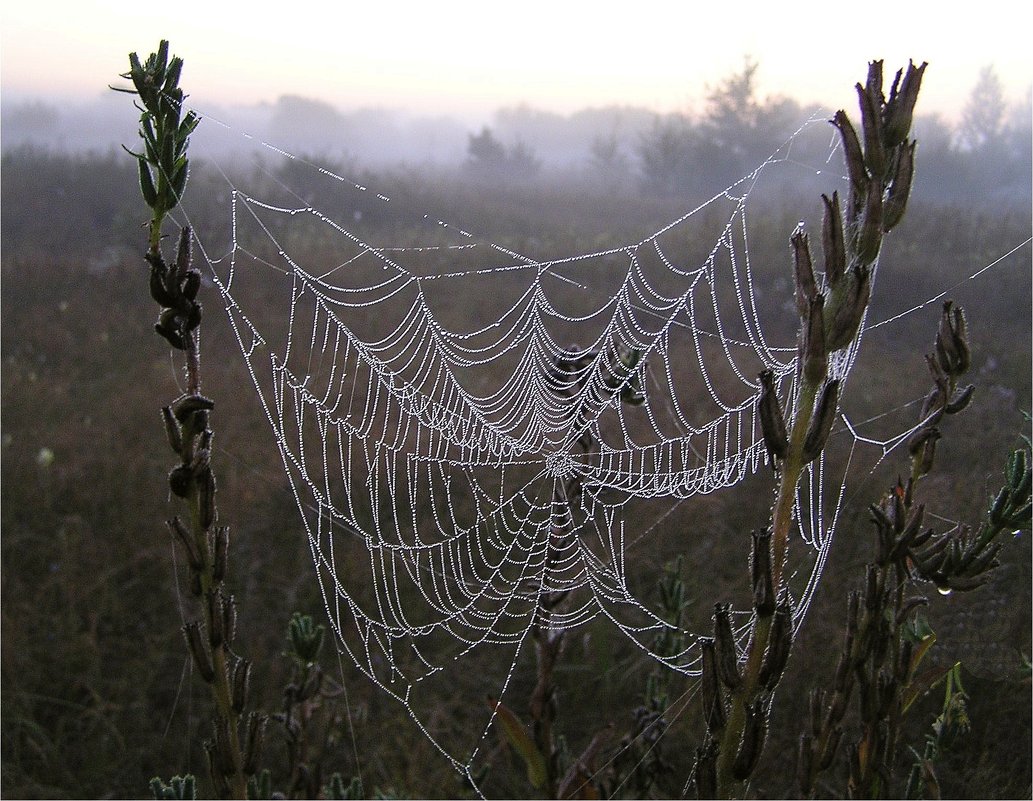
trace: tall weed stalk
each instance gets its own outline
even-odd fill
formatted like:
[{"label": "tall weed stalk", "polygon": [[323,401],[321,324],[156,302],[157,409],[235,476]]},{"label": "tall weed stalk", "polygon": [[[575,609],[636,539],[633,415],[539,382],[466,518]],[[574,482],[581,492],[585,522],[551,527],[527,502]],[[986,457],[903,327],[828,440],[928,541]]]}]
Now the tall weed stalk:
[{"label": "tall weed stalk", "polygon": [[[169,56],[169,44],[165,40],[143,63],[135,52],[129,55],[130,70],[122,75],[133,87],[116,89],[135,95],[140,117],[141,152],[129,151],[137,159],[140,190],[151,211],[145,259],[149,267],[149,290],[160,309],[155,331],[184,358],[185,393],[161,410],[167,441],[177,460],[168,477],[169,490],[181,501],[183,512],[170,518],[167,527],[184,552],[190,572],[190,589],[196,600],[197,617],[183,625],[183,633],[197,673],[210,689],[213,703],[211,736],[204,743],[214,790],[219,797],[246,798],[248,778],[256,773],[266,724],[265,716],[248,711],[252,662],[233,651],[237,619],[236,601],[226,588],[230,546],[230,528],[220,522],[216,501],[216,480],[212,465],[212,413],[215,402],[202,394],[200,327],[203,309],[198,297],[202,276],[192,263],[192,233],[188,225],[180,229],[174,261],[168,263],[163,252],[164,224],[183,196],[189,175],[188,145],[200,119],[183,108],[184,93],[179,84],[184,60]],[[168,786],[156,778],[151,787],[157,797],[176,797],[196,790],[191,777],[174,779]]]}]

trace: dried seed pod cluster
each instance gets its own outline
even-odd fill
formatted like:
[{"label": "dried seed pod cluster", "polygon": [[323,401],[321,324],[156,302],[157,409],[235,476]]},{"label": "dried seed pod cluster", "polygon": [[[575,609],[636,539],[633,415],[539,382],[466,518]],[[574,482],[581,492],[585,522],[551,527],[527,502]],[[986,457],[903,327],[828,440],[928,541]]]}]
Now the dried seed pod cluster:
[{"label": "dried seed pod cluster", "polygon": [[959,380],[971,367],[971,356],[963,310],[949,300],[944,303],[934,345],[934,353],[925,357],[933,381],[933,385],[924,402],[920,413],[919,427],[911,437],[908,444],[913,463],[913,475],[918,477],[929,472],[932,468],[936,445],[941,436],[938,426],[944,416],[956,414],[968,406],[974,394],[974,385],[969,384],[963,388],[958,387]]},{"label": "dried seed pod cluster", "polygon": [[202,304],[196,299],[201,282],[200,273],[191,265],[191,229],[185,226],[181,232],[176,261],[171,267],[166,264],[160,250],[147,251],[146,258],[150,266],[150,289],[152,297],[162,308],[154,330],[177,350],[188,350],[192,347],[194,334],[202,320]]},{"label": "dried seed pod cluster", "polygon": [[730,714],[737,700],[742,704],[742,720],[728,757],[730,775],[736,781],[743,781],[751,775],[760,757],[767,734],[767,718],[773,693],[785,671],[793,641],[793,613],[791,601],[785,591],[776,602],[772,569],[772,540],[770,530],[753,531],[752,540],[751,572],[753,591],[754,648],[758,642],[757,623],[766,634],[762,636],[766,646],[758,673],[747,687],[743,659],[736,643],[729,604],[715,603],[713,638],[702,638],[701,702],[708,731],[706,746],[698,751],[692,780],[700,797],[714,797],[711,787],[717,776],[722,740],[730,721]]},{"label": "dried seed pod cluster", "polygon": [[[838,111],[830,122],[839,132],[848,176],[844,207],[839,191],[822,197],[824,211],[821,232],[823,272],[816,273],[808,236],[800,227],[790,237],[799,329],[795,377],[791,375],[794,394],[783,404],[778,387],[782,376],[768,370],[760,372],[757,417],[771,462],[780,469],[770,531],[754,533],[751,566],[753,597],[752,631],[742,661],[730,645],[729,608],[717,606],[714,639],[703,642],[702,693],[705,718],[709,726],[708,745],[698,752],[694,786],[700,794],[714,790],[726,797],[754,771],[765,737],[766,709],[785,669],[793,642],[793,611],[783,576],[799,481],[808,464],[821,457],[838,412],[842,378],[829,367],[839,360],[834,354],[853,345],[870,301],[873,271],[885,236],[903,217],[913,178],[915,145],[908,137],[925,65],[898,71],[887,96],[883,92],[883,63],[870,62],[865,84],[857,84],[861,123],[860,136],[845,111]],[[885,599],[885,584],[877,573],[871,573],[863,607],[859,595],[853,601],[855,616],[848,653],[840,663],[832,714],[827,720],[815,710],[813,726],[800,747],[801,785],[812,789],[814,773],[830,765],[842,733],[839,722],[861,653],[886,656],[885,638],[876,637],[867,622]],[[910,542],[919,537],[921,516],[901,522]],[[949,357],[964,350],[953,340],[943,350]],[[897,541],[886,543],[886,553],[896,555]],[[815,699],[816,708],[824,704],[824,696]]]},{"label": "dried seed pod cluster", "polygon": [[[929,602],[924,596],[907,594],[907,588],[921,582],[932,582],[941,593],[974,589],[988,580],[1000,553],[999,533],[1030,525],[1031,472],[1026,451],[1016,450],[1007,461],[1004,486],[993,499],[977,532],[960,525],[939,535],[925,525],[930,516],[916,497],[919,480],[932,470],[936,442],[942,437],[937,425],[945,415],[958,413],[969,404],[974,388],[958,389],[958,381],[971,363],[964,313],[949,301],[944,304],[936,336],[934,355],[926,356],[934,384],[921,411],[919,425],[910,440],[911,476],[896,483],[880,502],[869,507],[876,536],[875,559],[867,566],[864,588],[849,596],[846,632],[839,661],[830,690],[812,694],[810,727],[800,738],[797,768],[798,787],[805,797],[814,793],[816,777],[830,766],[843,735],[847,703],[856,684],[861,733],[847,748],[849,775],[847,792],[854,797],[887,795],[901,719],[924,684],[915,669],[936,637],[916,611]],[[931,762],[922,769],[932,771]]]},{"label": "dried seed pod cluster", "polygon": [[[838,191],[823,197],[822,247],[825,267],[820,281],[816,275],[807,234],[799,228],[791,237],[797,311],[801,321],[798,360],[802,381],[798,383],[799,397],[812,397],[805,387],[824,387],[816,394],[817,400],[802,457],[804,465],[817,457],[823,448],[836,412],[839,388],[828,381],[828,355],[849,346],[855,340],[870,299],[873,267],[881,248],[884,235],[895,227],[903,217],[913,178],[915,143],[907,139],[925,65],[898,71],[887,98],[883,93],[883,62],[871,62],[865,84],[856,84],[862,121],[860,137],[845,111],[838,111],[831,121],[840,133],[849,179],[846,209],[842,209]],[[788,449],[787,425],[774,398],[773,377],[761,375],[762,391],[758,404],[765,443],[773,460],[785,460]]]}]

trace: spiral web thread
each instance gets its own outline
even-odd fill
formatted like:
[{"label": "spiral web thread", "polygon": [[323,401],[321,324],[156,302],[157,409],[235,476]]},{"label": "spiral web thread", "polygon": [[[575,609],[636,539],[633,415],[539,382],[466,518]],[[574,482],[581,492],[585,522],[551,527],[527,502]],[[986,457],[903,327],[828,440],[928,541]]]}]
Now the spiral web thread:
[{"label": "spiral web thread", "polygon": [[[472,768],[495,714],[473,701],[456,720],[444,720],[425,699],[447,693],[459,670],[484,671],[485,690],[499,698],[505,693],[532,628],[574,630],[603,615],[647,655],[681,673],[696,674],[700,660],[696,635],[688,631],[684,651],[667,657],[651,650],[657,633],[669,625],[637,598],[626,570],[636,547],[648,547],[652,528],[686,498],[732,487],[767,464],[757,411],[759,370],[771,369],[784,405],[795,395],[796,351],[792,287],[758,287],[749,256],[749,211],[755,195],[772,174],[795,169],[793,142],[823,117],[815,116],[751,174],[636,243],[562,258],[535,260],[426,215],[407,215],[427,233],[419,246],[384,247],[366,239],[343,209],[319,210],[289,190],[273,200],[252,196],[230,183],[231,233],[224,256],[215,256],[212,242],[199,241],[274,434],[300,512],[328,615],[342,652],[372,681],[399,703],[454,767],[473,781]],[[845,471],[834,478],[823,457],[808,467],[798,493],[791,584],[799,626],[818,584],[843,498]],[[856,354],[857,343],[831,357],[830,377],[846,378]],[[375,193],[326,169],[312,166],[329,182],[366,197]],[[318,258],[296,256],[312,241],[324,243]],[[740,613],[735,628],[742,639],[749,630],[748,613]],[[393,213],[400,204],[382,194],[374,197]],[[490,670],[478,655],[491,648]],[[260,312],[269,296],[274,313]]]}]

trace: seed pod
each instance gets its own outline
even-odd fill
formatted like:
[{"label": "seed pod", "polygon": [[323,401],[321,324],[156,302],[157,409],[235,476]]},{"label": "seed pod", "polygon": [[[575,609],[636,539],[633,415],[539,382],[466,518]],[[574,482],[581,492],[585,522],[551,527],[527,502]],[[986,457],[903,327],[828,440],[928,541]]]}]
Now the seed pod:
[{"label": "seed pod", "polygon": [[745,709],[746,717],[741,743],[733,765],[733,777],[739,781],[743,781],[752,774],[763,751],[767,730],[767,716],[765,707],[761,699],[757,699],[754,703],[746,705]]},{"label": "seed pod", "polygon": [[919,573],[923,578],[931,579],[938,573],[948,557],[948,547],[951,541],[948,533],[939,536],[935,536],[927,547],[920,551],[912,551],[911,557]]},{"label": "seed pod", "polygon": [[224,776],[232,776],[237,770],[236,757],[232,745],[230,723],[224,715],[217,715],[213,723],[216,765]]},{"label": "seed pod", "polygon": [[825,379],[828,370],[827,357],[827,352],[824,335],[824,296],[819,294],[812,297],[805,320],[804,335],[803,372],[805,380],[812,384],[817,384]]},{"label": "seed pod", "polygon": [[883,208],[883,232],[889,232],[898,224],[904,215],[912,186],[914,171],[914,157],[916,142],[912,141],[910,144],[905,144],[898,148],[894,168],[894,173]]},{"label": "seed pod", "polygon": [[833,687],[835,694],[845,696],[850,685],[849,680],[851,673],[851,664],[850,653],[853,641],[853,636],[848,636],[842,652],[841,652],[834,676]]},{"label": "seed pod", "polygon": [[894,555],[898,558],[904,556],[903,552],[913,544],[919,534],[924,517],[925,504],[920,504],[907,518],[904,526],[899,536],[899,540],[901,544],[901,553]]},{"label": "seed pod", "polygon": [[169,291],[165,284],[165,278],[166,272],[163,261],[151,265],[149,283],[150,293],[153,299],[162,307],[170,307],[175,305],[175,298]]},{"label": "seed pod", "polygon": [[787,664],[793,641],[793,630],[792,611],[788,597],[784,597],[778,605],[773,616],[768,638],[768,644],[758,678],[760,685],[769,690],[773,690],[780,680]]},{"label": "seed pod", "polygon": [[224,580],[226,573],[228,559],[229,539],[229,528],[226,526],[219,526],[214,529],[212,547],[212,553],[213,575],[214,580],[220,582]]},{"label": "seed pod", "polygon": [[215,671],[211,653],[208,648],[201,631],[201,625],[198,620],[184,625],[182,629],[199,674],[206,683],[211,683],[215,676]]},{"label": "seed pod", "polygon": [[192,331],[200,325],[202,318],[202,304],[196,301],[192,301],[188,311],[185,323],[185,329],[187,332]]},{"label": "seed pod", "polygon": [[913,461],[915,468],[915,474],[918,476],[924,476],[931,472],[934,460],[936,445],[941,436],[937,428],[932,428],[933,435],[923,439],[913,456]]},{"label": "seed pod", "polygon": [[711,733],[718,733],[723,729],[727,721],[723,695],[718,678],[714,640],[710,638],[701,639],[702,653],[701,695],[703,707],[704,718]]},{"label": "seed pod", "polygon": [[968,343],[966,322],[962,308],[955,306],[951,312],[951,329],[954,347],[960,353],[953,375],[957,376],[966,373],[971,365],[971,353]]},{"label": "seed pod", "polygon": [[847,219],[850,224],[856,221],[861,199],[866,195],[869,179],[864,164],[864,159],[860,144],[855,129],[844,111],[840,110],[836,112],[831,122],[839,130],[844,148],[844,154],[851,186],[851,194],[847,212]]},{"label": "seed pod", "polygon": [[798,749],[797,768],[797,780],[802,797],[811,797],[813,783],[811,778],[813,763],[813,740],[810,734],[804,733],[800,738]]},{"label": "seed pod", "polygon": [[875,100],[877,108],[880,108],[885,102],[882,91],[883,79],[883,60],[874,60],[869,63],[865,86]]},{"label": "seed pod", "polygon": [[848,271],[839,285],[830,294],[824,310],[826,348],[830,352],[846,347],[854,340],[870,299],[871,291],[871,274],[869,269],[861,268]]},{"label": "seed pod", "polygon": [[955,348],[955,342],[949,321],[948,304],[945,304],[945,310],[941,317],[940,324],[935,340],[935,354],[936,362],[942,372],[948,375],[953,374],[955,366],[960,358],[960,354]]},{"label": "seed pod", "polygon": [[752,531],[751,571],[752,579],[754,609],[759,617],[768,617],[775,611],[776,603],[773,587],[773,580],[771,562],[771,531],[766,529]]},{"label": "seed pod", "polygon": [[186,498],[189,493],[193,475],[189,467],[185,465],[179,465],[171,470],[168,477],[169,485],[171,490],[177,497]]},{"label": "seed pod", "polygon": [[183,397],[174,404],[173,409],[173,413],[177,421],[182,425],[186,425],[190,419],[198,412],[204,412],[211,411],[214,407],[214,401],[206,397],[199,394],[194,394]]},{"label": "seed pod", "polygon": [[733,689],[741,684],[741,679],[738,663],[738,655],[730,620],[730,605],[717,603],[715,607],[715,643],[717,670],[721,682],[729,689]]},{"label": "seed pod", "polygon": [[187,299],[193,301],[196,297],[201,284],[201,278],[200,274],[197,270],[189,269],[183,281],[182,293]]},{"label": "seed pod", "polygon": [[180,350],[184,350],[186,346],[180,327],[181,320],[176,311],[170,308],[166,308],[160,313],[158,322],[155,325],[155,331],[164,338],[173,347]]},{"label": "seed pod", "polygon": [[882,188],[881,183],[877,180],[869,183],[865,200],[864,214],[860,225],[857,229],[856,252],[860,265],[867,266],[873,263],[878,256],[883,240],[883,211]]},{"label": "seed pod", "polygon": [[874,565],[868,564],[866,567],[864,596],[865,608],[870,612],[874,611],[879,608],[882,593],[880,588],[879,573],[877,569]]},{"label": "seed pod", "polygon": [[811,689],[808,699],[809,701],[810,725],[812,734],[816,738],[820,736],[824,715],[825,691],[819,688]]},{"label": "seed pod", "polygon": [[[190,462],[190,466],[195,476],[200,477],[206,471],[210,470],[211,454],[211,444],[213,436],[213,432],[207,428],[200,432],[200,439],[196,442],[194,452]],[[200,415],[206,415],[207,413],[201,411]],[[199,416],[195,413],[194,417]]]},{"label": "seed pod", "polygon": [[923,532],[919,532],[914,538],[911,543],[911,549],[914,549],[925,544],[934,534],[933,530],[931,528],[926,530]]},{"label": "seed pod", "polygon": [[216,588],[208,591],[206,599],[206,609],[208,626],[209,642],[214,650],[224,645],[224,632],[223,625],[224,621],[223,598],[221,591]]},{"label": "seed pod", "polygon": [[218,758],[216,754],[216,745],[213,738],[204,742],[204,747],[207,758],[209,773],[215,787],[215,795],[219,798],[228,798],[232,795],[226,776],[223,775],[218,763]]},{"label": "seed pod", "polygon": [[[159,178],[158,182],[159,194],[159,200],[166,209],[173,209],[176,204],[176,199],[170,196],[168,180],[175,171],[175,141],[173,136],[163,136],[159,141],[159,161],[158,166]],[[166,95],[159,95],[159,102],[165,102]]]},{"label": "seed pod", "polygon": [[184,226],[181,230],[177,248],[176,268],[177,280],[183,280],[191,266],[192,256],[192,234],[190,226]]},{"label": "seed pod", "polygon": [[835,692],[828,708],[823,725],[823,729],[827,731],[843,719],[846,711],[851,687],[845,692]]},{"label": "seed pod", "polygon": [[813,265],[809,248],[808,237],[801,229],[797,229],[793,234],[790,240],[793,248],[794,258],[794,268],[797,310],[801,320],[805,320],[812,300],[818,295],[818,291],[813,270]]},{"label": "seed pod", "polygon": [[234,665],[231,684],[232,694],[232,707],[235,712],[242,713],[248,704],[252,666],[251,661],[245,658],[239,658]]},{"label": "seed pod", "polygon": [[826,383],[816,405],[805,439],[802,455],[803,462],[806,464],[816,459],[824,447],[827,440],[837,413],[840,379],[835,379]]},{"label": "seed pod", "polygon": [[974,393],[975,385],[969,384],[962,390],[954,395],[948,403],[944,406],[943,410],[945,414],[956,414],[965,409],[970,403]]},{"label": "seed pod", "polygon": [[[880,115],[881,91],[875,92],[870,79],[869,86],[865,87],[858,83],[856,87],[861,115],[865,162],[874,183],[880,186],[885,173],[885,153],[883,145]],[[879,82],[881,85],[881,73]]]},{"label": "seed pod", "polygon": [[934,426],[929,426],[921,429],[912,436],[908,443],[909,454],[913,457],[918,456],[921,452],[927,441],[931,439],[938,440],[942,436],[938,428]]},{"label": "seed pod", "polygon": [[905,687],[910,684],[912,676],[912,666],[913,644],[911,640],[907,639],[903,639],[900,645],[895,674],[895,678],[900,686]]},{"label": "seed pod", "polygon": [[252,775],[257,772],[261,758],[261,754],[263,746],[265,728],[267,720],[266,716],[253,712],[247,716],[246,727],[243,770],[245,774]]},{"label": "seed pod", "polygon": [[[322,646],[326,628],[322,625],[315,625],[311,616],[295,613],[288,625],[288,637],[294,652],[302,662],[307,664],[315,661]],[[555,641],[557,650],[562,641],[558,637]]]},{"label": "seed pod", "polygon": [[170,407],[166,406],[162,408],[162,416],[165,430],[168,442],[172,450],[177,454],[181,454],[183,449],[183,440],[181,430],[172,413]]},{"label": "seed pod", "polygon": [[926,354],[925,359],[932,379],[937,389],[939,389],[944,397],[948,394],[949,384],[949,378],[936,357]]},{"label": "seed pod", "polygon": [[927,395],[924,401],[920,412],[919,419],[924,426],[932,426],[939,422],[945,413],[945,394],[939,386],[934,386]]},{"label": "seed pod", "polygon": [[763,437],[766,446],[773,463],[776,459],[784,459],[788,451],[788,436],[781,404],[776,392],[774,382],[774,373],[770,370],[764,370],[758,375],[762,385],[762,390],[758,403],[758,409]]},{"label": "seed pod", "polygon": [[202,556],[199,551],[195,539],[190,531],[186,527],[178,516],[174,516],[171,520],[167,521],[167,526],[172,534],[179,540],[186,553],[188,563],[192,571],[196,572],[202,570],[203,566]]},{"label": "seed pod", "polygon": [[913,113],[924,73],[927,63],[923,62],[917,69],[910,61],[902,83],[899,83],[900,73],[898,71],[884,114],[883,137],[887,147],[895,147],[905,140],[911,128]]},{"label": "seed pod", "polygon": [[999,564],[998,557],[1003,546],[999,543],[989,546],[980,556],[965,560],[965,573],[972,577],[979,576]]},{"label": "seed pod", "polygon": [[887,500],[889,516],[893,523],[894,532],[898,534],[903,530],[906,522],[907,512],[904,501],[904,490],[898,479],[898,483],[889,492]]},{"label": "seed pod", "polygon": [[856,636],[859,627],[860,593],[856,590],[851,590],[848,595],[847,632],[848,639]]},{"label": "seed pod", "polygon": [[224,598],[222,607],[223,615],[223,637],[226,645],[231,645],[235,637],[235,632],[237,620],[237,609],[234,596]]},{"label": "seed pod", "polygon": [[202,526],[206,530],[212,526],[216,519],[217,513],[215,497],[216,497],[216,482],[210,467],[205,467],[198,479],[200,522]]},{"label": "seed pod", "polygon": [[824,258],[825,280],[829,286],[835,286],[846,271],[846,257],[843,233],[843,227],[838,192],[834,192],[831,199],[823,193],[822,197],[825,209],[823,219],[822,242]]}]

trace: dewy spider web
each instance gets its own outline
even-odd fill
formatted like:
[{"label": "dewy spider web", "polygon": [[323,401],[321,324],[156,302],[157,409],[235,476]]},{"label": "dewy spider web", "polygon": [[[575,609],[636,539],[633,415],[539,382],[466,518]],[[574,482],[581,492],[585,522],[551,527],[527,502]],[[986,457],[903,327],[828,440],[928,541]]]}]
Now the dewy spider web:
[{"label": "dewy spider web", "polygon": [[[689,631],[683,652],[664,657],[651,648],[665,622],[639,599],[629,580],[630,545],[649,546],[646,527],[684,499],[733,486],[768,463],[757,414],[758,372],[771,369],[785,403],[794,395],[796,352],[791,287],[760,287],[754,278],[748,243],[750,202],[770,178],[788,165],[797,135],[738,183],[635,243],[561,258],[535,260],[423,215],[409,215],[394,201],[377,194],[372,213],[395,214],[417,232],[418,246],[385,247],[364,234],[347,204],[317,209],[287,188],[259,198],[230,185],[232,228],[227,254],[216,259],[212,242],[200,241],[271,426],[301,514],[328,615],[341,648],[360,671],[398,701],[452,764],[468,777],[495,714],[489,706],[470,701],[455,720],[442,720],[423,699],[447,693],[459,670],[485,671],[484,691],[502,697],[532,628],[572,630],[604,616],[644,652],[674,670],[692,675],[700,663],[696,636]],[[845,486],[818,460],[807,470],[798,495],[796,544],[789,572],[799,626],[820,578]],[[316,167],[324,181],[368,200],[370,190]],[[846,378],[857,344],[831,357],[830,376]],[[497,676],[473,658],[490,647]],[[740,637],[749,621],[739,617]]]}]

